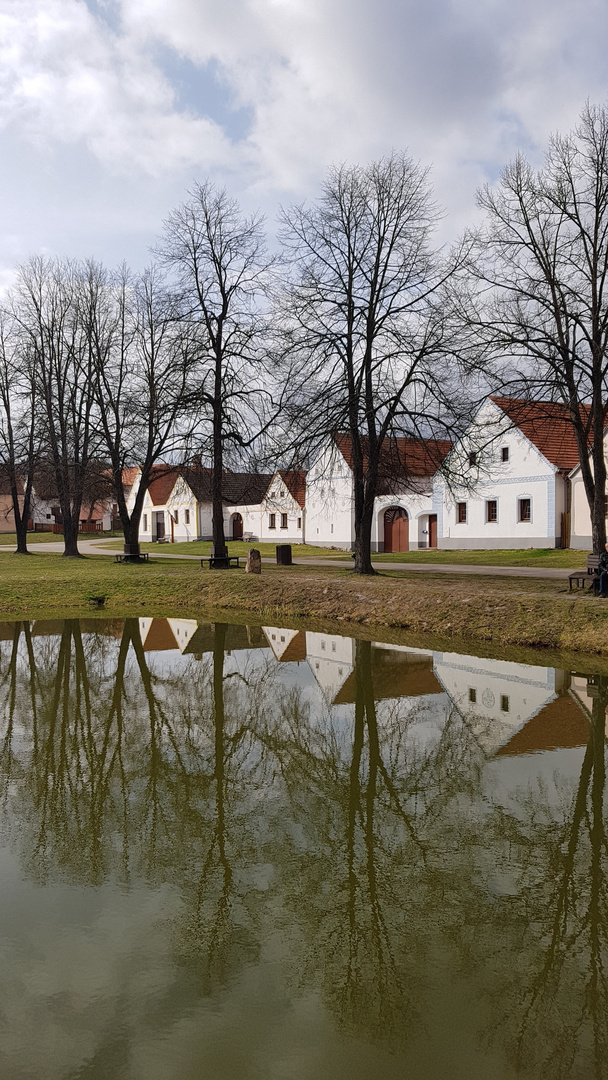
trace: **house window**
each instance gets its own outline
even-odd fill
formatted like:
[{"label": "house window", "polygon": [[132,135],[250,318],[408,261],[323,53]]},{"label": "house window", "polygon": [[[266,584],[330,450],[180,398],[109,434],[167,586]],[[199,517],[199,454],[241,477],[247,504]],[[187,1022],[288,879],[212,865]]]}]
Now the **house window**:
[{"label": "house window", "polygon": [[486,523],[497,523],[497,500],[487,500],[485,506],[486,504]]},{"label": "house window", "polygon": [[501,712],[509,712],[509,695],[501,695]]},{"label": "house window", "polygon": [[185,508],[185,524],[188,525],[190,524],[190,511],[188,507],[186,510]]},{"label": "house window", "polygon": [[276,529],[276,514],[274,513],[270,513],[269,516],[269,529]]},{"label": "house window", "polygon": [[469,688],[468,694],[470,703],[476,703],[477,699],[476,690],[475,688]]},{"label": "house window", "polygon": [[334,528],[333,524],[331,524],[331,526],[330,530],[331,534],[333,534]]},{"label": "house window", "polygon": [[518,500],[518,520],[521,522],[531,522],[531,498],[523,498]]},{"label": "house window", "polygon": [[287,513],[282,513],[281,516],[281,529],[287,529],[288,527],[288,517]]},{"label": "house window", "polygon": [[143,514],[143,531],[146,532],[148,531],[148,521],[147,514]]},{"label": "house window", "polygon": [[509,461],[509,447],[502,447],[502,452],[501,450],[502,458],[502,462],[505,463]]},{"label": "house window", "polygon": [[301,517],[298,517],[297,520],[297,529],[300,530],[301,528],[301,521],[302,521]]},{"label": "house window", "polygon": [[469,461],[469,465],[473,467],[477,465],[477,453],[475,452],[470,452],[468,456]]},{"label": "house window", "polygon": [[457,523],[467,523],[467,502],[457,502],[457,513],[456,517]]},{"label": "house window", "polygon": [[179,524],[179,511],[176,509],[174,513],[174,520],[175,524]]}]

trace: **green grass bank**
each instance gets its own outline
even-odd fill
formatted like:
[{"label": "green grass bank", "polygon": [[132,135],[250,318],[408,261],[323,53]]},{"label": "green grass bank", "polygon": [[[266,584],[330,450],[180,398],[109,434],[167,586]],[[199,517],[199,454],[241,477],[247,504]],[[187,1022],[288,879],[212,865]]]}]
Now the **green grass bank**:
[{"label": "green grass bank", "polygon": [[82,615],[91,611],[90,595],[106,595],[105,612],[119,617],[133,614],[168,615],[182,613],[201,618],[210,611],[249,615],[259,622],[281,625],[280,619],[336,620],[347,631],[348,626],[395,628],[413,633],[489,643],[495,646],[524,646],[608,656],[608,602],[597,601],[588,593],[569,593],[567,584],[553,580],[476,576],[454,579],[441,575],[387,571],[373,578],[359,578],[345,567],[265,567],[260,577],[245,574],[244,570],[216,571],[202,570],[196,562],[163,559],[140,565],[118,565],[103,556],[71,561],[51,554],[22,556],[0,553],[0,619]]}]

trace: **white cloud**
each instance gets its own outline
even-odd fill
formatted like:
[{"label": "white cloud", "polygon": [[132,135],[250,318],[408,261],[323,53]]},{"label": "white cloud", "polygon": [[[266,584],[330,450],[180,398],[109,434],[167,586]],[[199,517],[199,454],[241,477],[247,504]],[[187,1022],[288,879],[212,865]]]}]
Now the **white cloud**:
[{"label": "white cloud", "polygon": [[[570,0],[413,0],[177,0],[88,0],[17,0],[0,0],[0,122],[11,145],[26,144],[61,187],[60,153],[71,146],[86,174],[92,200],[101,198],[109,229],[119,238],[120,216],[111,201],[116,197],[129,207],[134,230],[149,229],[152,216],[165,213],[194,177],[207,175],[224,182],[246,203],[259,200],[270,213],[279,199],[286,201],[314,193],[329,162],[367,160],[397,147],[431,163],[439,201],[449,209],[444,234],[457,232],[473,214],[475,187],[498,171],[520,146],[538,159],[550,130],[571,128],[586,98],[604,100],[608,84],[604,59],[608,39],[606,11],[598,0],[579,5]],[[54,225],[44,242],[51,244],[75,201],[47,203],[40,192],[39,218],[46,206]],[[182,59],[190,90],[199,70],[201,93],[177,95],[172,79]],[[75,199],[86,232],[87,193],[83,188]],[[244,135],[230,125],[231,108],[241,108],[240,127],[248,120]],[[90,209],[92,239],[100,220]],[[32,235],[28,225],[12,230],[18,236]],[[85,167],[83,153],[95,164]]]}]

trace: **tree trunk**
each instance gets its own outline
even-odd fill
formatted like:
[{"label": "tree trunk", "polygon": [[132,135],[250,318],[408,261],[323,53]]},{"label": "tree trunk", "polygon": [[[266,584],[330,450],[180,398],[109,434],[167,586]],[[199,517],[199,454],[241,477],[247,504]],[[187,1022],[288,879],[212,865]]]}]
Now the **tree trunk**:
[{"label": "tree trunk", "polygon": [[70,511],[66,516],[62,508],[63,522],[64,548],[63,557],[80,558],[81,554],[78,548],[78,526],[79,522],[78,517]]},{"label": "tree trunk", "polygon": [[376,574],[371,561],[371,535],[373,520],[374,499],[371,494],[369,482],[365,483],[361,482],[360,486],[363,490],[363,497],[359,499],[355,498],[355,556],[354,569],[356,573],[364,575],[372,575]]},{"label": "tree trunk", "polygon": [[224,531],[223,516],[223,451],[222,428],[222,370],[221,359],[217,357],[215,369],[215,387],[213,413],[213,466],[212,489],[212,520],[213,554],[215,558],[226,558],[228,554]]},{"label": "tree trunk", "polygon": [[125,548],[129,549],[129,553],[132,557],[139,558],[140,554],[139,529],[141,514],[138,514],[136,518],[134,511],[129,519],[125,522],[121,520],[123,531]]}]

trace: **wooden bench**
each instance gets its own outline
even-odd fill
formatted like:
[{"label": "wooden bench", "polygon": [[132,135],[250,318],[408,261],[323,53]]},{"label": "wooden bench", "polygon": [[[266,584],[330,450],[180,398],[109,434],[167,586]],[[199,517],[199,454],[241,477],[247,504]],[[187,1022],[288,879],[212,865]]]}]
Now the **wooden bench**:
[{"label": "wooden bench", "polygon": [[[596,592],[599,590],[599,555],[595,554],[590,554],[587,558],[587,566],[586,571],[581,570],[569,575],[569,590],[572,591],[573,583],[576,583],[576,588],[584,588],[588,582],[589,588]],[[588,580],[591,576],[591,581]]]},{"label": "wooden bench", "polygon": [[201,558],[201,567],[204,568],[205,564],[208,564],[210,569],[240,568],[240,556],[229,556],[221,557],[209,556]]},{"label": "wooden bench", "polygon": [[115,563],[123,563],[149,561],[149,552],[142,552],[138,555],[121,553],[115,554]]}]

